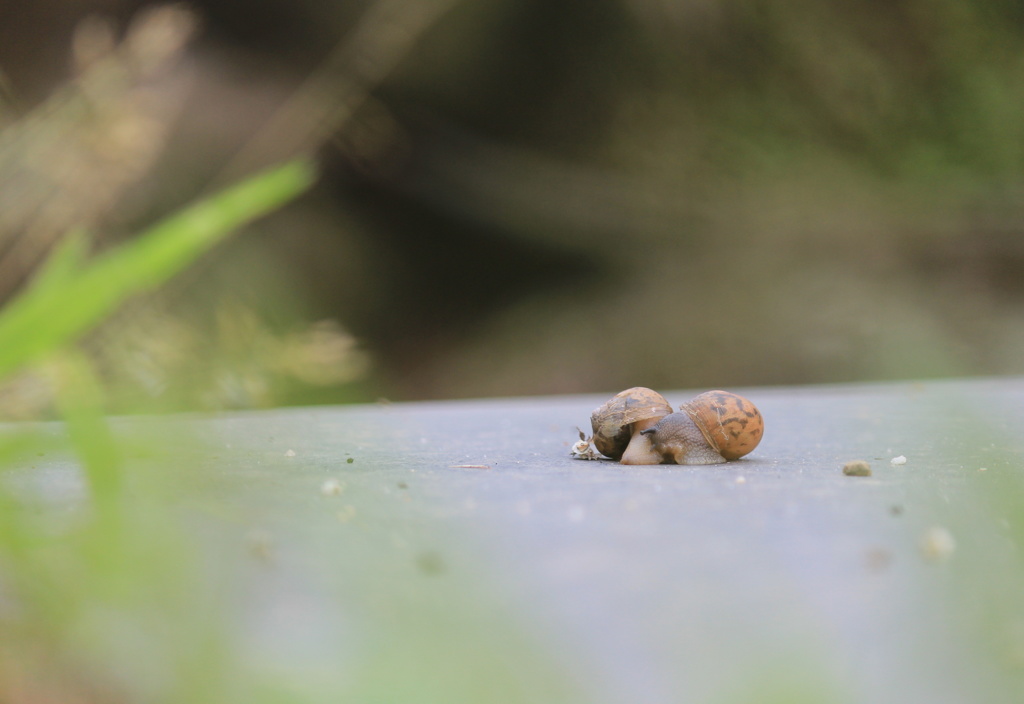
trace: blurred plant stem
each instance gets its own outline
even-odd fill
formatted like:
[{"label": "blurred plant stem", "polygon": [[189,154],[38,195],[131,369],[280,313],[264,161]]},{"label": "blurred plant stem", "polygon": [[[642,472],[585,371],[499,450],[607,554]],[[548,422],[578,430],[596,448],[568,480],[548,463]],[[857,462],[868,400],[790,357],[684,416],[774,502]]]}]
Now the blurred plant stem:
[{"label": "blurred plant stem", "polygon": [[104,417],[103,392],[91,364],[82,354],[68,350],[57,354],[49,366],[55,387],[59,411],[66,424],[68,435],[86,477],[94,510],[98,521],[115,529],[120,522],[116,519],[123,492],[123,463],[120,451]]},{"label": "blurred plant stem", "polygon": [[115,42],[116,30],[110,23],[91,17],[79,25],[72,42],[73,79],[32,110],[0,123],[0,240],[0,301],[8,297],[21,286],[54,243],[72,228],[96,228],[120,202],[124,193],[148,172],[162,152],[182,97],[179,90],[157,89],[162,78],[172,69],[192,34],[196,18],[181,5],[153,6],[139,13],[126,30],[123,42]]},{"label": "blurred plant stem", "polygon": [[306,79],[292,97],[277,110],[271,119],[233,160],[222,171],[220,180],[232,180],[266,164],[310,153],[344,128],[353,114],[367,102],[370,91],[384,80],[413,48],[419,38],[456,4],[456,0],[422,0],[413,4],[401,0],[379,0],[370,5],[358,23],[335,48],[319,68]]}]

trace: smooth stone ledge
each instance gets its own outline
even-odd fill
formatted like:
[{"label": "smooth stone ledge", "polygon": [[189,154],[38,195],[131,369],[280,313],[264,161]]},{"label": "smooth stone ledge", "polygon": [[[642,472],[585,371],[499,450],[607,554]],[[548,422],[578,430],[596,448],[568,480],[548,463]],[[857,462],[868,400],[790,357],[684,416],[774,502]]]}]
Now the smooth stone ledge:
[{"label": "smooth stone ledge", "polygon": [[[187,504],[211,550],[245,577],[239,600],[247,648],[277,667],[315,671],[311,686],[336,692],[352,686],[363,697],[421,692],[423,701],[740,702],[1000,702],[1024,685],[1024,526],[1024,379],[1011,378],[736,390],[755,402],[765,418],[765,439],[749,458],[712,467],[622,466],[611,461],[579,461],[568,456],[579,426],[589,432],[589,412],[611,395],[303,408],[162,419],[119,419],[121,430],[151,425],[181,436],[179,460],[208,485],[202,509]],[[43,484],[68,497],[68,469],[56,461],[38,470]],[[871,463],[872,477],[845,476],[842,465],[858,458]],[[670,391],[666,396],[676,407],[695,393]]]}]

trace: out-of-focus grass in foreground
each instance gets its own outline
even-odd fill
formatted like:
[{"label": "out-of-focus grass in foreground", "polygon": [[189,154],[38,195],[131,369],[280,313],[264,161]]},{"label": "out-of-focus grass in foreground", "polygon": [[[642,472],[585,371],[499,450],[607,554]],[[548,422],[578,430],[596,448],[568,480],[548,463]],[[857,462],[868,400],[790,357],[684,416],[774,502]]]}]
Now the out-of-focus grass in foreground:
[{"label": "out-of-focus grass in foreground", "polygon": [[[176,483],[189,480],[185,471],[148,472],[123,461],[123,450],[104,418],[103,390],[88,358],[75,350],[75,341],[135,295],[155,289],[241,225],[276,208],[307,189],[316,178],[311,162],[299,159],[249,179],[168,218],[133,239],[90,260],[81,233],[72,233],[55,251],[32,283],[0,313],[0,380],[27,367],[38,367],[51,382],[67,434],[32,426],[7,428],[0,446],[0,603],[0,700],[12,702],[59,701],[225,701],[214,676],[225,654],[217,640],[225,631],[195,598],[205,592],[196,588],[198,553],[189,549],[187,536],[168,504]],[[72,497],[54,497],[34,466],[41,455],[49,463],[74,461],[61,450],[69,444],[81,471],[81,496],[75,496],[75,472],[70,475]],[[160,455],[157,447],[149,446],[148,455]]]}]

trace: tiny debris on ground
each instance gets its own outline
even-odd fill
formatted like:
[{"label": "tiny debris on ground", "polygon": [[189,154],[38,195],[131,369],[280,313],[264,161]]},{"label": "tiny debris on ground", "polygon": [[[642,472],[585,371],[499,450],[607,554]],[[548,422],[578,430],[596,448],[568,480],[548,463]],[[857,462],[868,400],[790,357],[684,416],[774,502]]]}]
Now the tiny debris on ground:
[{"label": "tiny debris on ground", "polygon": [[570,452],[570,456],[576,459],[591,460],[597,460],[604,459],[603,455],[593,446],[593,438],[586,436],[583,430],[577,427],[580,440],[574,444]]},{"label": "tiny debris on ground", "polygon": [[268,563],[273,561],[275,551],[274,546],[274,542],[269,533],[261,530],[252,530],[246,537],[247,545],[250,555],[261,562]]},{"label": "tiny debris on ground", "polygon": [[951,533],[945,528],[938,526],[933,526],[927,530],[922,538],[920,545],[922,552],[926,558],[934,562],[941,562],[947,560],[953,553],[956,547],[956,543]]},{"label": "tiny debris on ground", "polygon": [[879,547],[871,547],[864,553],[865,565],[869,572],[875,573],[879,573],[887,569],[891,564],[893,560],[893,555],[889,550]]},{"label": "tiny debris on ground", "polygon": [[444,561],[440,554],[434,551],[426,551],[419,554],[416,558],[416,565],[420,572],[429,576],[434,576],[442,574],[447,569]]},{"label": "tiny debris on ground", "polygon": [[895,466],[903,465],[907,463],[907,458],[902,455],[898,455],[900,456],[893,457],[890,461],[891,464]]},{"label": "tiny debris on ground", "polygon": [[872,471],[869,463],[864,460],[853,460],[845,463],[842,469],[844,475],[851,476],[856,476],[863,477],[872,475]]},{"label": "tiny debris on ground", "polygon": [[332,478],[323,482],[321,486],[321,493],[325,496],[335,496],[339,495],[344,491],[345,485],[337,479]]}]

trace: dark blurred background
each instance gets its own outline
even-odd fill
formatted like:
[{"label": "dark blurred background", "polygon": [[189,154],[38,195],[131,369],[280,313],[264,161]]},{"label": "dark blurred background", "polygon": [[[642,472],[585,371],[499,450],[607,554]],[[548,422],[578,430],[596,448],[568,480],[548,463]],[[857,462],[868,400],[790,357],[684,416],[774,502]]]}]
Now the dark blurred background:
[{"label": "dark blurred background", "polygon": [[[180,61],[146,86],[167,126],[158,151],[92,219],[109,242],[206,192],[301,91],[330,128],[311,134],[325,170],[316,191],[221,247],[156,301],[135,308],[93,341],[126,408],[158,396],[170,407],[209,407],[612,391],[636,384],[668,389],[1024,373],[1024,3],[992,0],[790,2],[691,0],[474,0],[405,3],[209,0],[192,3],[200,28]],[[88,15],[107,15],[123,31],[146,3],[111,0],[38,0],[0,5],[0,59],[8,124],[24,123],[68,84],[75,30]],[[18,277],[5,272],[9,297],[39,260],[27,257]]]}]

